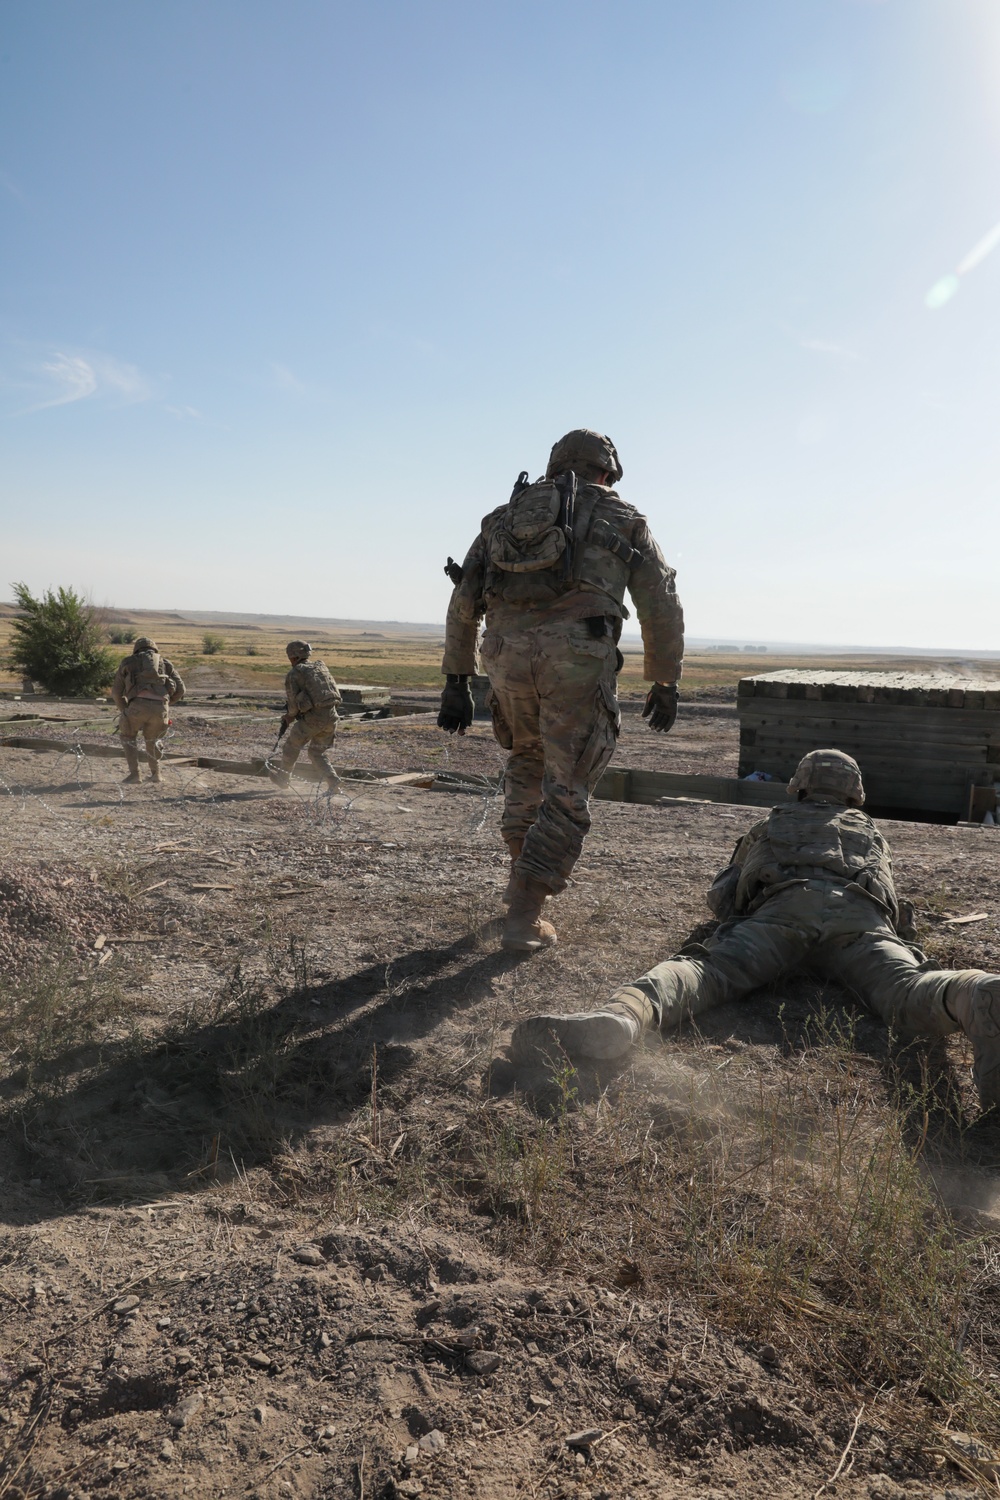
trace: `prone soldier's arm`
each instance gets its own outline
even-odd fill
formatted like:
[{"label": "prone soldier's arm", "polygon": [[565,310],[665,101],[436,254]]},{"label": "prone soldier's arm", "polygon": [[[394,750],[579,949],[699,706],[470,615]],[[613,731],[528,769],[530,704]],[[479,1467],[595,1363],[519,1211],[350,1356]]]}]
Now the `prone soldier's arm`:
[{"label": "prone soldier's arm", "polygon": [[163,656],[162,661],[167,674],[169,689],[169,702],[173,704],[182,700],[185,692],[185,684],[170,660]]},{"label": "prone soldier's arm", "polygon": [[448,609],[445,636],[445,649],[441,669],[444,674],[462,676],[475,674],[478,669],[478,636],[480,623],[485,610],[483,591],[485,579],[485,553],[483,537],[481,532],[467,554],[462,567],[462,578],[454,587]]},{"label": "prone soldier's arm", "polygon": [[641,515],[632,529],[631,544],[642,556],[642,561],[631,574],[629,589],[640,625],[644,649],[644,676],[650,683],[677,684],[681,678],[684,647],[684,624],[682,607],[676,591],[674,569],[667,565],[644,519]]},{"label": "prone soldier's arm", "polygon": [[125,708],[125,663],[121,662],[117,670],[111,688],[111,695],[116,707],[121,711]]}]

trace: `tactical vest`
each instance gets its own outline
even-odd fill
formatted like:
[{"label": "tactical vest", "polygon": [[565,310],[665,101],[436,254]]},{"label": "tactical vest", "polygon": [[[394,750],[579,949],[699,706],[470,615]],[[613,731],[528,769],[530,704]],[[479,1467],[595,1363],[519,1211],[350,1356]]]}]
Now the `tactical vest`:
[{"label": "tactical vest", "polygon": [[160,654],[155,651],[144,650],[136,653],[126,659],[125,667],[126,687],[126,698],[133,699],[141,693],[153,693],[160,697],[165,698],[169,696],[169,679]]},{"label": "tactical vest", "polygon": [[741,870],[735,901],[736,911],[745,911],[763,890],[798,880],[827,879],[859,884],[887,906],[895,908],[889,856],[873,822],[863,811],[838,804],[827,804],[806,801],[773,807],[763,836],[754,844]]},{"label": "tactical vest", "polygon": [[545,607],[574,589],[596,590],[608,596],[621,611],[630,575],[643,559],[623,535],[604,518],[595,518],[595,510],[602,500],[619,498],[613,490],[598,485],[581,485],[577,493],[570,556],[566,557],[567,537],[558,523],[562,499],[555,483],[543,480],[515,492],[509,504],[492,513],[483,523],[486,567],[483,592],[486,608],[502,603],[534,608]]},{"label": "tactical vest", "polygon": [[299,711],[305,713],[314,708],[340,703],[341,697],[334,679],[322,660],[299,662],[293,669],[293,676],[296,693],[296,705]]}]

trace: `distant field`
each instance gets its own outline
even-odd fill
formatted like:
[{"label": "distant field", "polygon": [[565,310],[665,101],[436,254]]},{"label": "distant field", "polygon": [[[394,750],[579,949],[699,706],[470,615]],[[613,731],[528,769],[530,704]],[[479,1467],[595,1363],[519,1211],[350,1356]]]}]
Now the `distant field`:
[{"label": "distant field", "polygon": [[[415,688],[440,686],[443,637],[426,628],[374,630],[348,626],[302,627],[228,619],[180,620],[174,614],[116,611],[109,630],[128,628],[153,637],[193,687],[259,687],[266,692],[279,689],[287,664],[284,651],[287,641],[298,636],[309,640],[340,681]],[[740,677],[766,671],[814,666],[830,671],[858,668],[914,671],[973,666],[977,675],[1000,673],[1000,660],[968,663],[957,657],[880,656],[860,653],[816,656],[694,650],[685,659],[683,685],[685,696],[730,696]],[[640,693],[644,685],[641,650],[628,644],[620,684],[625,695]],[[11,624],[10,615],[0,613],[0,660],[6,660]],[[203,648],[205,635],[221,638],[221,648],[207,655]],[[0,684],[17,685],[9,667],[0,667]],[[110,646],[126,654],[129,645]]]}]

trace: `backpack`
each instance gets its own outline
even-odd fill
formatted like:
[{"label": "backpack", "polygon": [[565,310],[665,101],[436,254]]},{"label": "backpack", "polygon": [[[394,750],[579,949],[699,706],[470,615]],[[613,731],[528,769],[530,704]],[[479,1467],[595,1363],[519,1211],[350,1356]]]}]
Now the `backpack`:
[{"label": "backpack", "polygon": [[126,664],[126,674],[129,698],[134,697],[141,692],[153,692],[162,697],[169,696],[168,677],[162,665],[162,658],[158,652],[145,650],[128,657]]},{"label": "backpack", "polygon": [[297,663],[293,669],[296,692],[296,702],[299,712],[305,713],[314,708],[339,703],[341,697],[335,681],[324,662],[317,660]]},{"label": "backpack", "polygon": [[576,490],[576,480],[573,474],[561,475],[554,480],[540,480],[532,484],[527,482],[527,473],[522,471],[500,522],[489,536],[489,562],[503,572],[520,573],[534,572],[551,568],[563,558],[572,535],[573,512]]}]

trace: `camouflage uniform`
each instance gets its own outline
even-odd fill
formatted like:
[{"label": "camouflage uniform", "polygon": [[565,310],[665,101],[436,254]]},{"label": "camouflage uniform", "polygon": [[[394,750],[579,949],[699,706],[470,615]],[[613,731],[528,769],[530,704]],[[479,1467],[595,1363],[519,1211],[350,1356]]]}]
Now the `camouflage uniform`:
[{"label": "camouflage uniform", "polygon": [[[336,707],[342,700],[335,681],[323,660],[295,660],[285,679],[286,713],[290,726],[282,743],[281,756],[281,774],[287,777],[304,747],[310,761],[331,782],[338,780],[337,774],[327,758],[326,752],[334,743],[339,718]],[[295,646],[302,645],[308,655],[305,643],[291,643]]]},{"label": "camouflage uniform", "polygon": [[119,712],[119,730],[129,769],[128,782],[139,781],[137,742],[140,733],[144,739],[151,769],[151,780],[160,781],[159,761],[162,755],[162,741],[169,724],[168,707],[183,697],[185,685],[170,660],[159,653],[154,642],[142,636],[134,644],[132,654],[124,658],[118,668],[110,691]]},{"label": "camouflage uniform", "polygon": [[572,1016],[534,1016],[515,1028],[511,1054],[524,1059],[556,1042],[576,1058],[607,1059],[621,1056],[648,1025],[669,1032],[690,1016],[738,999],[800,967],[842,986],[902,1037],[939,1036],[963,1029],[973,1042],[975,1078],[984,1107],[1000,1102],[1000,977],[975,970],[941,970],[898,934],[900,915],[888,845],[872,820],[859,809],[864,796],[857,764],[840,751],[814,751],[803,759],[788,789],[803,800],[776,807],[738,842],[729,866],[713,881],[708,903],[723,922],[697,953],[691,950],[661,963],[631,985],[615,991],[604,1010]]},{"label": "camouflage uniform", "polygon": [[[482,661],[491,683],[490,703],[497,740],[508,752],[502,834],[516,860],[515,871],[553,893],[564,889],[590,826],[589,795],[615,750],[620,722],[616,693],[617,641],[628,612],[623,603],[626,588],[635,605],[643,636],[646,677],[655,682],[676,683],[680,676],[683,651],[683,618],[674,583],[674,570],[666,565],[643,517],[608,485],[582,482],[577,493],[571,574],[566,578],[562,561],[537,571],[509,572],[494,564],[496,540],[509,510],[503,505],[487,516],[467,556],[449,605],[443,673],[462,675],[477,671],[477,631],[485,614]],[[590,466],[622,477],[614,447],[599,434],[570,434],[596,440],[596,452],[608,455]],[[558,472],[560,443],[552,451],[547,478]]]}]

